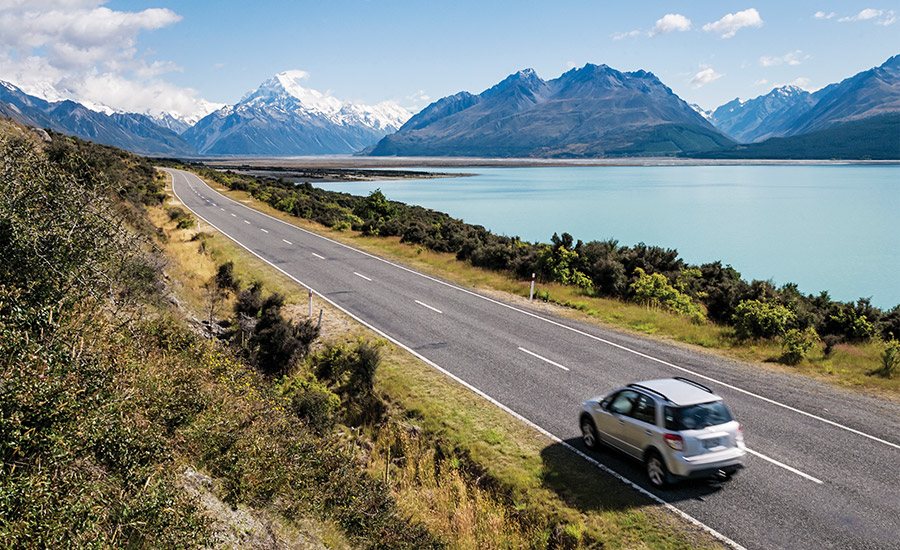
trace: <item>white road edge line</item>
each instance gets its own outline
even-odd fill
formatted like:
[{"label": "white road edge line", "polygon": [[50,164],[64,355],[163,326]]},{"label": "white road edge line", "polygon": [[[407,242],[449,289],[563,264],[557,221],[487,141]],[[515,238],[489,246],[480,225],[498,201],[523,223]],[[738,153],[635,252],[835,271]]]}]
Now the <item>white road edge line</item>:
[{"label": "white road edge line", "polygon": [[570,369],[558,363],[546,358],[539,355],[522,347],[518,347],[518,350],[530,355],[534,357],[566,371],[570,371]]},{"label": "white road edge line", "polygon": [[372,280],[372,279],[368,277],[357,272],[353,272],[353,274],[363,279],[371,282]]},{"label": "white road edge line", "polygon": [[440,310],[418,300],[415,300],[415,304],[416,303],[422,306],[440,314],[444,313]]},{"label": "white road edge line", "polygon": [[[512,310],[619,349],[692,375],[785,409],[808,417],[900,450],[900,445],[877,437],[808,412],[774,400],[691,370],[643,353],[539,315],[482,295],[475,292],[414,270],[405,266],[398,264],[297,226],[246,206],[220,193],[223,198],[237,205],[251,210],[294,229],[394,267],[408,272],[415,275],[506,308]],[[215,192],[211,187],[206,187]]]},{"label": "white road edge line", "polygon": [[281,239],[284,240],[282,241],[289,245],[292,245],[293,243],[285,239]]},{"label": "white road edge line", "polygon": [[[276,265],[234,238],[195,212],[195,214],[244,249],[300,285],[308,289],[333,306],[364,326],[405,350],[443,374],[542,434],[549,439],[576,454],[597,468],[629,486],[658,504],[736,550],[747,550],[746,548],[712,528],[596,460],[513,410],[435,363],[401,342],[360,318]],[[184,205],[184,202],[174,190],[174,174],[170,174],[173,178],[173,192]]]},{"label": "white road edge line", "polygon": [[324,260],[326,259],[325,257],[313,252],[312,255],[320,259]]},{"label": "white road edge line", "polygon": [[785,464],[748,448],[744,449],[751,454],[778,466],[818,484],[824,484],[823,481]]}]

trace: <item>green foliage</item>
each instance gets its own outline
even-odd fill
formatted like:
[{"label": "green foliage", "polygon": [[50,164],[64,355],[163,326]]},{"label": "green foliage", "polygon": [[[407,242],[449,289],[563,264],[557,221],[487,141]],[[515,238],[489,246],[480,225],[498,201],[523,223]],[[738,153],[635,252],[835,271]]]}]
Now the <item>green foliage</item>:
[{"label": "green foliage", "polygon": [[892,339],[885,343],[885,347],[881,357],[882,362],[882,366],[871,373],[886,378],[892,378],[900,376],[900,340]]},{"label": "green foliage", "polygon": [[296,325],[282,316],[280,309],[280,305],[264,304],[258,320],[250,337],[249,344],[255,364],[266,374],[275,375],[285,374],[295,365],[297,360],[306,355],[312,342],[318,337],[319,331],[312,320],[308,319]]},{"label": "green foliage", "polygon": [[635,275],[637,279],[630,287],[634,295],[634,300],[648,307],[666,309],[675,313],[688,316],[695,322],[700,323],[705,322],[705,316],[701,308],[691,300],[689,296],[680,292],[668,283],[666,277],[658,273],[646,274],[642,268],[635,268]]},{"label": "green foliage", "polygon": [[345,420],[355,424],[375,423],[384,413],[384,405],[373,393],[376,372],[381,360],[380,347],[384,345],[383,341],[372,343],[361,338],[352,346],[343,344],[329,346],[311,359],[311,368],[316,377],[328,385],[330,389],[343,398]]},{"label": "green foliage", "polygon": [[794,314],[787,308],[779,304],[754,300],[744,300],[736,307],[733,319],[736,335],[741,339],[756,338],[772,338],[783,335],[795,318]]},{"label": "green foliage", "polygon": [[216,286],[220,289],[232,292],[239,292],[241,284],[240,280],[235,277],[234,272],[234,265],[232,261],[228,261],[218,266],[216,274],[214,278]]},{"label": "green foliage", "polygon": [[819,336],[811,326],[804,329],[790,329],[784,334],[782,344],[782,361],[789,365],[796,365],[800,363],[816,345],[819,340]]},{"label": "green foliage", "polygon": [[318,381],[314,375],[308,373],[285,379],[280,388],[281,395],[290,400],[292,411],[299,417],[305,420],[309,426],[319,434],[325,434],[335,425],[336,415],[341,405],[341,401],[339,397]]},{"label": "green foliage", "polygon": [[572,236],[564,232],[561,238],[554,234],[553,239],[553,246],[541,246],[538,253],[537,270],[546,280],[579,287],[586,291],[592,290],[593,284],[590,278],[577,269],[579,255],[572,247]]},{"label": "green foliage", "polygon": [[386,198],[380,189],[376,189],[365,198],[358,200],[356,205],[353,210],[354,214],[364,221],[373,220],[388,221],[394,216],[396,209]]}]

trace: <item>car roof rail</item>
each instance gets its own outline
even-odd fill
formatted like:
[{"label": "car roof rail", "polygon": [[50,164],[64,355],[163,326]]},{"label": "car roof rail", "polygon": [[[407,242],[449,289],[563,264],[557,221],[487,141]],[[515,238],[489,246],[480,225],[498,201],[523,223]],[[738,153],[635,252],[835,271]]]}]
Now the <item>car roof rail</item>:
[{"label": "car roof rail", "polygon": [[642,385],[637,383],[628,384],[628,387],[639,389],[656,395],[663,398],[666,402],[673,402],[666,395],[661,392]]},{"label": "car roof rail", "polygon": [[700,383],[690,379],[684,377],[676,376],[675,375],[674,379],[690,384],[712,394],[714,393],[710,388]]}]

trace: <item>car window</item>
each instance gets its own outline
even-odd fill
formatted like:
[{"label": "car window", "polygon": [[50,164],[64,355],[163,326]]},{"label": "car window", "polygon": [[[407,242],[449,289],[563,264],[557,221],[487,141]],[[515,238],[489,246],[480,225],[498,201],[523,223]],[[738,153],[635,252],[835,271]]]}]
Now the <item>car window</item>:
[{"label": "car window", "polygon": [[652,424],[656,424],[655,415],[655,403],[652,398],[642,394],[638,394],[631,416],[638,420]]},{"label": "car window", "polygon": [[633,408],[633,405],[637,397],[636,392],[629,390],[623,390],[614,396],[609,406],[609,410],[615,413],[623,415],[630,415]]},{"label": "car window", "polygon": [[683,407],[665,407],[665,425],[666,429],[677,431],[682,430],[700,429],[710,426],[723,424],[731,421],[732,417],[730,412],[722,401],[715,401]]}]

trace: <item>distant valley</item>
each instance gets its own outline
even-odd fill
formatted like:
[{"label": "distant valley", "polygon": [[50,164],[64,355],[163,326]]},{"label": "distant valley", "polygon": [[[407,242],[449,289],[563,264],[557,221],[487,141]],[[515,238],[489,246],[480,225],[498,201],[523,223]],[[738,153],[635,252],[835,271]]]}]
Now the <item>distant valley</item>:
[{"label": "distant valley", "polygon": [[736,99],[707,112],[686,103],[652,73],[645,71],[621,72],[604,65],[588,64],[547,81],[528,68],[513,74],[478,95],[464,91],[435,101],[414,115],[390,101],[372,106],[343,101],[300,85],[304,73],[289,70],[275,75],[236,103],[216,109],[198,120],[165,113],[155,115],[117,112],[68,101],[46,101],[0,79],[0,114],[26,125],[44,128],[147,155],[189,157],[245,156],[249,157],[352,154],[386,157],[402,156],[532,158],[538,159],[651,157],[679,157],[718,159],[900,159],[900,56],[893,56],[883,64],[811,93],[794,86],[777,87],[767,94],[745,101]]}]

